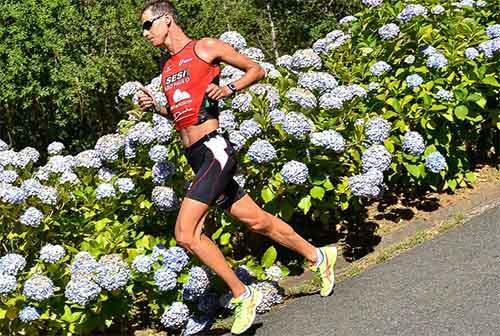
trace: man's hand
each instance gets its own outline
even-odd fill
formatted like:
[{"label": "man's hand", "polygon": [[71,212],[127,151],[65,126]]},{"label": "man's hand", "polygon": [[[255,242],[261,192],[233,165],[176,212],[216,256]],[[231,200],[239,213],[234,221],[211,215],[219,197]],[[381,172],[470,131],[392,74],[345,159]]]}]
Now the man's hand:
[{"label": "man's hand", "polygon": [[221,87],[215,84],[210,84],[207,88],[206,92],[208,95],[208,97],[214,100],[218,100],[226,97],[231,95],[233,93],[232,92],[227,86]]},{"label": "man's hand", "polygon": [[144,112],[146,111],[153,106],[154,106],[154,102],[152,97],[149,95],[143,92],[139,95],[138,101],[140,109]]}]

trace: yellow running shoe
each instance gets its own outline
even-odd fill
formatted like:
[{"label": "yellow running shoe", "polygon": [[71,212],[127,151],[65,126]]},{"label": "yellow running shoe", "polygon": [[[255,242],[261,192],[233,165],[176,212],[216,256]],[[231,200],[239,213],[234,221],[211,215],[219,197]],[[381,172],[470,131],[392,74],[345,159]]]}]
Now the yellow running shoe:
[{"label": "yellow running shoe", "polygon": [[255,319],[257,306],[260,304],[263,298],[263,294],[257,289],[249,286],[248,287],[250,291],[250,295],[247,299],[235,298],[231,298],[230,304],[234,306],[234,320],[233,325],[231,331],[234,334],[240,334],[244,332],[251,327]]},{"label": "yellow running shoe", "polygon": [[313,265],[310,269],[314,272],[320,277],[321,281],[321,285],[320,296],[329,296],[332,292],[334,288],[335,284],[335,267],[337,256],[337,250],[336,246],[325,246],[320,248],[319,248],[323,254],[324,257],[322,263],[317,267]]}]

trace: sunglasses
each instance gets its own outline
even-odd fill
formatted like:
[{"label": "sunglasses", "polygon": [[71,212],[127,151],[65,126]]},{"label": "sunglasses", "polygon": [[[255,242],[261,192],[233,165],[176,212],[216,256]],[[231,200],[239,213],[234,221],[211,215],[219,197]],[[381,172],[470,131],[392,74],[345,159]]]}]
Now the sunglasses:
[{"label": "sunglasses", "polygon": [[152,27],[155,21],[160,18],[164,16],[166,14],[162,14],[152,19],[145,21],[142,25],[143,30],[149,31]]}]

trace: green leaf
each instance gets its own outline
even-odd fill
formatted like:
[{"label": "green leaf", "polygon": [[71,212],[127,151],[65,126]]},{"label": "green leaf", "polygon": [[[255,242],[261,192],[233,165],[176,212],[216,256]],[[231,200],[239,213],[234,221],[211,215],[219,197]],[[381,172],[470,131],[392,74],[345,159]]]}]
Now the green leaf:
[{"label": "green leaf", "polygon": [[225,233],[221,235],[223,236],[220,237],[220,241],[221,245],[226,246],[224,245],[228,245],[231,237],[231,234],[228,232]]},{"label": "green leaf", "polygon": [[316,186],[310,190],[310,194],[313,198],[317,199],[322,200],[325,194],[325,190],[322,187]]},{"label": "green leaf", "polygon": [[303,210],[304,214],[307,214],[309,211],[312,204],[311,203],[311,196],[308,195],[303,198],[302,198],[298,204],[298,207]]},{"label": "green leaf", "polygon": [[261,262],[262,266],[266,268],[268,268],[272,266],[276,260],[277,258],[277,252],[273,245],[272,246],[268,248],[262,257]]},{"label": "green leaf", "polygon": [[390,105],[397,113],[400,113],[401,111],[401,107],[398,99],[394,98],[391,98],[387,99],[386,103]]},{"label": "green leaf", "polygon": [[460,105],[455,108],[455,114],[459,120],[464,120],[467,116],[469,112],[468,108],[467,107],[463,105]]},{"label": "green leaf", "polygon": [[213,236],[211,236],[212,240],[217,240],[219,238],[223,231],[223,228],[222,227],[220,228],[215,232],[211,235]]},{"label": "green leaf", "polygon": [[465,178],[467,182],[471,183],[475,183],[476,181],[476,174],[473,172],[469,172],[465,174]]},{"label": "green leaf", "polygon": [[328,177],[323,185],[323,187],[324,187],[326,191],[330,191],[334,189],[334,187],[329,178]]},{"label": "green leaf", "polygon": [[481,82],[488,85],[498,87],[500,87],[500,83],[497,80],[494,75],[488,75],[490,76],[486,76]]},{"label": "green leaf", "polygon": [[409,173],[413,176],[417,178],[420,176],[421,170],[419,166],[417,165],[406,164],[405,167]]},{"label": "green leaf", "polygon": [[270,202],[275,198],[275,194],[273,193],[269,187],[264,187],[261,192],[261,196],[265,203],[269,203]]}]

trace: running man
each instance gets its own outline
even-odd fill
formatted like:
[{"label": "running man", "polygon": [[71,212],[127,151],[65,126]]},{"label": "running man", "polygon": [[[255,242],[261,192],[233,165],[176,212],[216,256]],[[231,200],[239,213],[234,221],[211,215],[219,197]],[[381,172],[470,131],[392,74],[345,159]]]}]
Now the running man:
[{"label": "running man", "polygon": [[[233,178],[237,166],[236,153],[226,133],[219,130],[217,101],[245,88],[265,77],[264,69],[251,59],[239,53],[229,45],[215,38],[190,39],[178,24],[178,14],[169,0],[154,0],[146,3],[141,14],[144,37],[156,47],[165,47],[170,54],[162,69],[162,86],[168,102],[168,110],[162,107],[159,113],[174,120],[176,130],[180,133],[186,157],[196,175],[181,204],[175,227],[175,238],[178,244],[191,252],[225,281],[232,293],[231,303],[234,307],[234,323],[230,332],[240,335],[254,323],[256,308],[262,299],[262,293],[244,284],[229,266],[217,245],[202,232],[205,218],[210,206],[218,206],[233,217],[244,223],[254,232],[264,235],[304,256],[308,261],[309,268],[321,276],[321,296],[327,296],[332,293],[335,282],[335,267],[337,251],[335,246],[316,248],[300,236],[285,222],[260,208]],[[219,86],[220,61],[245,71],[243,77],[223,87]],[[139,100],[140,108],[145,111],[154,105],[153,98],[145,93]]]}]

